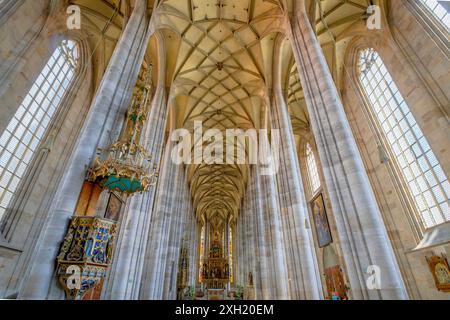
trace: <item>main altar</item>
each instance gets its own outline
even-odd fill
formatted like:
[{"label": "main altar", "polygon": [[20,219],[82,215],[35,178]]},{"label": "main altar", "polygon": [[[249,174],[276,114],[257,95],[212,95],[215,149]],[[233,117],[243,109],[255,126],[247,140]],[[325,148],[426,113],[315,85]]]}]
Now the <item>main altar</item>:
[{"label": "main altar", "polygon": [[201,268],[201,282],[205,285],[206,289],[211,290],[219,290],[226,289],[228,284],[230,283],[230,270],[229,259],[224,256],[224,252],[223,247],[220,241],[216,240],[212,244],[209,251],[209,255],[203,262]]}]

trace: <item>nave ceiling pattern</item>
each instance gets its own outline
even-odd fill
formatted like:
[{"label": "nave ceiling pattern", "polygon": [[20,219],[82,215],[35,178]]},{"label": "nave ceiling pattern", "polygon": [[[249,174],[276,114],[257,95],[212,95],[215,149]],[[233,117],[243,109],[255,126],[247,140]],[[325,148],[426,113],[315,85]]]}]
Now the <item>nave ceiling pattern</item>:
[{"label": "nave ceiling pattern", "polygon": [[[201,121],[204,130],[212,128],[224,131],[228,129],[258,129],[264,126],[264,101],[267,79],[270,75],[274,33],[282,29],[283,17],[282,9],[276,1],[249,0],[245,1],[229,0],[217,1],[194,0],[190,1],[168,0],[160,3],[157,9],[157,25],[174,30],[179,34],[181,42],[173,78],[172,95],[174,104],[176,127],[192,130],[195,121]],[[206,217],[214,226],[219,226],[231,215],[236,216],[246,187],[249,169],[247,165],[203,165],[190,165],[188,170],[194,204],[200,217]]]},{"label": "nave ceiling pattern", "polygon": [[[272,76],[273,50],[278,33],[284,33],[283,9],[292,10],[294,0],[163,0],[154,2],[153,23],[163,36],[167,52],[168,73],[165,86],[170,87],[170,103],[173,127],[192,130],[194,121],[202,121],[204,130],[211,128],[222,130],[231,129],[267,128],[268,115],[266,105],[267,87],[271,86]],[[199,217],[207,217],[213,224],[220,225],[229,215],[236,216],[247,184],[249,166],[245,165],[203,165],[189,165],[188,174],[194,203]],[[364,0],[311,0],[306,2],[327,60],[337,80],[344,71],[342,66],[343,56],[349,39],[365,26],[367,7],[380,1]],[[93,47],[98,46],[98,40],[104,47],[105,61],[108,61],[129,15],[134,2],[129,0],[70,0],[81,7],[85,23],[92,34]],[[299,77],[288,41],[283,41],[286,66],[283,77],[283,83],[297,141],[309,130],[309,118]],[[148,57],[157,59],[156,46],[153,42],[149,48]]]},{"label": "nave ceiling pattern", "polygon": [[[135,0],[69,0],[67,4],[78,6],[81,10],[81,28],[87,35],[91,50],[93,66],[95,71],[100,71],[100,77],[103,71],[104,71],[110,60],[118,41],[135,5]],[[148,9],[151,13],[154,1],[150,0],[148,3]]]},{"label": "nave ceiling pattern", "polygon": [[103,54],[101,58],[106,64],[111,57],[126,21],[126,20],[130,13],[130,1],[122,0],[70,0],[68,4],[80,6],[82,18],[82,30],[86,30],[89,36],[90,45],[93,50],[101,50]]}]

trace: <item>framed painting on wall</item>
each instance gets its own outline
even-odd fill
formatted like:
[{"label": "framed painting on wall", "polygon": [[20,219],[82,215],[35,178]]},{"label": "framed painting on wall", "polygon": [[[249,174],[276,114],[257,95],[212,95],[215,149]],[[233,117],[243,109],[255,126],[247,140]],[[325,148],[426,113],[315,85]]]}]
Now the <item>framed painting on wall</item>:
[{"label": "framed painting on wall", "polygon": [[312,212],[314,221],[317,238],[320,248],[326,247],[326,246],[330,245],[333,241],[328,219],[325,207],[324,199],[322,194],[319,194],[311,203]]},{"label": "framed painting on wall", "polygon": [[105,214],[105,218],[114,221],[119,221],[121,212],[122,202],[119,197],[118,198],[115,194],[111,193],[110,196],[108,204],[106,210]]}]

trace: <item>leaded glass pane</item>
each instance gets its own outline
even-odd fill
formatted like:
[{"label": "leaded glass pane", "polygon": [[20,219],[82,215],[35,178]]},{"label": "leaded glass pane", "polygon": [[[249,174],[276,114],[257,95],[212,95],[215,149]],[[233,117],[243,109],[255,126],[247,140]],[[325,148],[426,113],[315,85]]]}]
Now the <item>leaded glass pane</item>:
[{"label": "leaded glass pane", "polygon": [[74,77],[78,55],[78,51],[76,43],[72,41],[63,41],[56,49],[31,88],[23,100],[16,113],[5,130],[0,137],[0,220],[2,219],[19,185],[20,181],[39,145],[45,135],[53,116],[59,105],[60,99],[55,99],[55,91],[65,93]]},{"label": "leaded glass pane", "polygon": [[[415,201],[419,213],[419,219],[427,229],[450,220],[449,201],[447,189],[449,184],[447,177],[430,147],[426,138],[417,123],[407,104],[377,52],[371,49],[361,51],[359,67],[360,80],[365,92],[368,97],[379,124],[385,135],[403,175],[404,180],[408,183],[410,192]],[[380,73],[384,75],[383,79],[378,78]]]}]

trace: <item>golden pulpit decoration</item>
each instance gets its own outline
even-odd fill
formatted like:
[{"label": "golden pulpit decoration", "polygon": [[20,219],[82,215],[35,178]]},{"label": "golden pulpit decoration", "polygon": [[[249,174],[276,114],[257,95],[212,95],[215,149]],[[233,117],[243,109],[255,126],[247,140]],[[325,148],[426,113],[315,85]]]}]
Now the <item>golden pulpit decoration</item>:
[{"label": "golden pulpit decoration", "polygon": [[102,188],[130,195],[135,193],[146,192],[157,182],[157,171],[156,167],[152,166],[152,160],[150,155],[140,143],[142,130],[146,120],[151,93],[151,68],[144,79],[144,86],[137,86],[128,113],[126,127],[122,139],[105,149],[98,149],[101,154],[96,158],[92,167],[88,172],[87,180],[91,182],[98,183]]},{"label": "golden pulpit decoration", "polygon": [[[133,98],[128,111],[123,132],[120,139],[105,149],[98,149],[100,153],[87,173],[87,180],[103,189],[129,195],[136,193],[148,191],[151,186],[156,184],[157,174],[156,168],[152,164],[152,158],[141,144],[141,135],[148,111],[149,102],[151,98],[151,77],[152,71],[148,68],[143,80],[139,79],[134,91]],[[86,296],[87,291],[96,291],[106,276],[107,269],[111,265],[117,230],[117,225],[115,221],[86,215],[73,217],[57,258],[57,277],[66,293],[67,299],[79,300]]]},{"label": "golden pulpit decoration", "polygon": [[117,226],[115,222],[106,219],[102,219],[94,217],[73,217],[71,222],[57,259],[57,276],[59,281],[65,290],[67,299],[75,300],[79,300],[83,298],[84,294],[98,284],[104,277],[108,268],[112,261],[114,241],[116,236]]},{"label": "golden pulpit decoration", "polygon": [[131,194],[148,191],[150,187],[156,184],[157,175],[156,168],[151,168],[151,158],[145,149],[139,145],[129,141],[122,141],[114,144],[104,151],[104,156],[96,159],[92,168],[88,173],[88,181],[96,182],[103,188],[122,193]]}]

